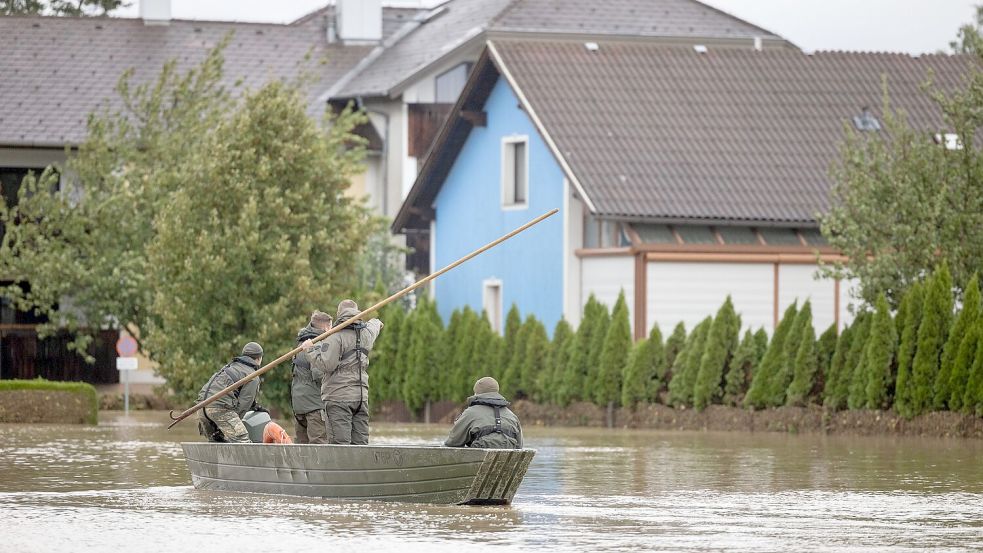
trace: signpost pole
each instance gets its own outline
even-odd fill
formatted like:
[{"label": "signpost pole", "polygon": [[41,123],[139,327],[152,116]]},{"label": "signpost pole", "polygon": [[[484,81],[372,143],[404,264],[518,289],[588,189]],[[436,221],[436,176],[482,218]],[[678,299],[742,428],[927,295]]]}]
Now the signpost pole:
[{"label": "signpost pole", "polygon": [[120,373],[120,377],[124,385],[124,414],[128,417],[129,403],[129,392],[130,372],[137,369],[138,365],[138,361],[135,355],[138,349],[138,345],[135,339],[128,334],[123,333],[120,337],[116,345],[117,355],[117,369]]}]

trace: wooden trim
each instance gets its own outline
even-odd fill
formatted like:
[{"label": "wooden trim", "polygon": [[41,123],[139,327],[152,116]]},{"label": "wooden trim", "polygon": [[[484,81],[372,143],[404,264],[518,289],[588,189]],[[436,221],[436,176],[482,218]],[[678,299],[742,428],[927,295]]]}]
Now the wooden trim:
[{"label": "wooden trim", "polygon": [[628,247],[621,247],[619,248],[580,248],[575,250],[574,253],[579,257],[590,257],[613,256],[629,256],[633,255],[633,249]]},{"label": "wooden trim", "polygon": [[647,298],[647,266],[648,264],[645,253],[641,252],[635,255],[634,288],[634,337],[636,341],[645,337],[647,328],[646,314]]},{"label": "wooden trim", "polygon": [[37,324],[13,323],[7,324],[0,324],[0,331],[7,330],[36,330],[39,325]]},{"label": "wooden trim", "polygon": [[722,236],[716,227],[711,227],[711,231],[713,234],[718,245],[724,245],[726,244]]},{"label": "wooden trim", "polygon": [[841,293],[840,279],[835,279],[834,284],[834,322],[836,330],[838,336],[840,332],[840,291]]},{"label": "wooden trim", "polygon": [[625,228],[626,233],[633,244],[633,246],[638,246],[644,243],[643,242],[637,232],[630,223],[622,223],[624,230]]},{"label": "wooden trim", "polygon": [[804,237],[798,229],[795,229],[794,231],[799,241],[802,246],[807,247],[809,246],[808,242],[806,241]]},{"label": "wooden trim", "polygon": [[459,116],[464,120],[470,123],[474,127],[487,127],[487,113],[483,111],[460,110]]},{"label": "wooden trim", "polygon": [[779,275],[779,263],[776,261],[773,265],[773,329],[777,329],[779,322],[779,286],[780,282]]},{"label": "wooden trim", "polygon": [[[813,264],[817,262],[817,256],[810,254],[778,253],[749,253],[731,252],[727,253],[703,252],[649,252],[645,254],[649,261],[704,262],[743,263],[774,263],[797,264]],[[846,257],[837,255],[822,255],[818,259],[824,262],[845,261]]]},{"label": "wooden trim", "polygon": [[768,245],[763,236],[757,228],[753,228],[752,231],[755,235],[758,241],[759,245],[763,246],[767,246]]},{"label": "wooden trim", "polygon": [[673,225],[668,225],[669,229],[673,235],[677,245],[681,245],[685,244],[685,243],[681,236]]},{"label": "wooden trim", "polygon": [[830,246],[812,246],[806,247],[795,245],[778,245],[766,246],[751,244],[668,244],[646,243],[636,247],[637,251],[674,253],[678,252],[697,253],[755,254],[788,254],[811,255],[815,261],[817,254],[823,257],[832,255],[841,258],[839,250]]}]

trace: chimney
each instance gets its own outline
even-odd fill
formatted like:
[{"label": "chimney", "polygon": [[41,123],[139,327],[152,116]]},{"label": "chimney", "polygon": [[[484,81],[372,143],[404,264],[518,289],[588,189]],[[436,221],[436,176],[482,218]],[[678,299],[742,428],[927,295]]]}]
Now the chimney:
[{"label": "chimney", "polygon": [[139,0],[139,10],[140,16],[145,25],[169,25],[171,18],[171,4],[170,0]]},{"label": "chimney", "polygon": [[336,0],[336,17],[337,33],[340,40],[347,44],[374,44],[380,42],[382,38],[382,0]]}]

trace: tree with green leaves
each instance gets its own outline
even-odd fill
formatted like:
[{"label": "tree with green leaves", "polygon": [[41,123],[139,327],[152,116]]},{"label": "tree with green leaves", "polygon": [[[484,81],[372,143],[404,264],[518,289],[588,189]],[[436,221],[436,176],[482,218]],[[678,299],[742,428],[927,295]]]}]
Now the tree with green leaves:
[{"label": "tree with green leaves", "polygon": [[672,371],[673,375],[668,386],[668,399],[670,404],[674,406],[690,406],[693,402],[693,393],[708,335],[713,322],[713,316],[708,316],[702,321],[696,325],[677,356]]},{"label": "tree with green leaves", "polygon": [[910,384],[908,388],[906,410],[901,414],[907,417],[920,414],[932,408],[934,396],[934,385],[939,372],[939,365],[942,352],[952,320],[953,299],[952,294],[952,280],[947,266],[944,262],[928,280],[921,321],[918,331],[917,347],[912,365]]},{"label": "tree with green leaves", "polygon": [[895,364],[895,356],[898,346],[895,324],[891,316],[889,307],[885,295],[881,293],[875,305],[875,310],[871,323],[871,328],[865,349],[862,362],[862,371],[866,381],[864,406],[869,409],[887,409],[891,403],[892,386],[895,380],[894,370]]},{"label": "tree with green leaves", "polygon": [[406,314],[402,305],[398,303],[390,303],[384,307],[379,315],[385,326],[375,343],[370,355],[371,376],[370,395],[370,403],[395,399],[399,396],[398,390],[394,386],[394,382],[399,381],[399,368],[396,364],[399,342],[402,333],[405,332],[404,325]]},{"label": "tree with green leaves", "polygon": [[750,377],[760,359],[757,345],[753,333],[748,328],[729,363],[725,379],[723,401],[724,405],[736,406],[740,405],[750,382]]},{"label": "tree with green leaves", "polygon": [[463,326],[464,322],[462,310],[454,309],[444,331],[445,343],[447,347],[443,348],[444,358],[437,368],[440,393],[440,398],[449,398],[454,397],[454,391],[460,392],[455,379],[459,369],[455,362],[460,359],[456,354],[459,346],[466,346]]},{"label": "tree with green leaves", "polygon": [[[376,224],[365,208],[345,195],[349,176],[360,172],[365,142],[351,132],[365,118],[346,110],[320,126],[308,116],[305,95],[294,85],[276,81],[236,95],[222,86],[224,40],[197,66],[180,73],[175,62],[167,63],[155,81],[137,85],[129,72],[117,84],[121,109],[97,112],[90,118],[87,138],[61,169],[24,180],[16,207],[0,204],[0,223],[8,229],[0,246],[0,273],[16,282],[30,282],[30,288],[13,285],[0,290],[18,309],[34,311],[53,322],[40,328],[44,335],[63,329],[72,334],[77,351],[85,352],[92,335],[102,324],[139,333],[140,349],[159,365],[159,372],[182,400],[192,400],[203,381],[251,340],[259,341],[269,353],[293,349],[295,331],[320,303],[350,295],[357,287],[355,266],[361,253],[365,230]],[[263,401],[283,408],[289,405],[290,371],[281,369],[266,375]],[[71,194],[57,190],[58,174],[70,175]]]},{"label": "tree with green leaves", "polygon": [[108,16],[112,12],[122,7],[128,7],[130,3],[119,0],[0,0],[0,15],[4,16],[19,15],[35,15],[81,17],[90,16]]},{"label": "tree with green leaves", "polygon": [[544,390],[536,385],[542,380],[542,375],[548,374],[552,346],[545,327],[536,317],[529,315],[523,325],[522,330],[526,335],[525,352],[523,356],[519,377],[519,388],[518,395],[528,397],[540,402],[544,400]]},{"label": "tree with green leaves", "polygon": [[[768,406],[776,407],[786,404],[789,387],[795,375],[796,365],[795,366],[796,357],[804,341],[815,341],[815,336],[812,321],[811,301],[807,300],[798,312],[787,337],[784,346],[777,368],[772,375],[766,386],[766,401]],[[807,367],[803,367],[803,372],[814,372],[814,360],[815,350],[813,345],[804,361]],[[805,394],[809,390],[801,391],[796,394]],[[799,397],[796,401],[801,401],[805,398]],[[808,383],[811,389],[811,376]]]},{"label": "tree with green leaves", "polygon": [[[971,335],[975,340],[975,355],[970,369],[968,372],[969,375],[961,403],[961,408],[964,413],[974,413],[978,416],[983,416],[983,344],[980,344],[980,340],[983,340],[983,317],[981,317],[977,323],[975,332]],[[967,344],[967,351],[973,347]]]},{"label": "tree with green leaves", "polygon": [[737,347],[739,336],[740,318],[734,309],[731,297],[728,295],[712,322],[701,358],[694,385],[693,396],[693,404],[696,409],[701,410],[720,399],[722,395],[722,383],[725,370]]},{"label": "tree with green leaves", "polygon": [[900,336],[899,350],[897,356],[897,374],[895,386],[895,396],[894,407],[899,413],[910,412],[910,391],[912,371],[912,367],[917,347],[917,336],[923,312],[927,283],[921,282],[915,282],[903,297],[899,312],[899,317],[904,313],[904,322]]},{"label": "tree with green leaves", "polygon": [[816,377],[814,380],[814,387],[811,393],[812,397],[817,398],[822,398],[823,392],[838,339],[837,324],[833,323],[821,334],[816,343],[817,365]]},{"label": "tree with green leaves", "polygon": [[424,421],[429,423],[429,412],[431,403],[439,399],[440,391],[438,383],[440,365],[444,358],[441,344],[444,342],[442,320],[437,310],[435,302],[424,296],[419,299],[411,320],[411,335],[406,373],[403,385],[403,399],[409,409],[414,412],[419,412],[420,408],[424,408]]},{"label": "tree with green leaves", "polygon": [[473,371],[472,362],[472,355],[481,332],[479,316],[470,306],[466,306],[461,310],[459,334],[455,341],[449,341],[449,345],[452,350],[450,366],[445,369],[449,374],[450,387],[446,396],[449,399],[456,399],[472,388],[474,382],[471,377]]},{"label": "tree with green leaves", "polygon": [[559,391],[563,385],[563,378],[565,374],[571,351],[570,343],[574,340],[575,336],[571,326],[565,319],[561,318],[557,323],[554,329],[548,365],[549,370],[542,373],[542,378],[537,387],[542,390],[545,400],[551,403],[558,404],[560,400],[560,395]]},{"label": "tree with green leaves", "polygon": [[470,390],[478,379],[484,376],[500,377],[503,371],[502,361],[505,357],[504,344],[504,338],[492,329],[487,313],[483,312],[476,320],[473,346],[469,348],[470,352],[469,375],[462,384],[465,390]]},{"label": "tree with green leaves", "polygon": [[613,426],[613,407],[620,402],[622,393],[622,379],[633,344],[627,304],[622,290],[615,304],[602,347],[594,393],[594,399],[597,404],[607,407],[607,421],[609,427]]},{"label": "tree with green leaves", "polygon": [[872,320],[872,314],[864,311],[855,322],[855,330],[851,339],[851,346],[847,354],[845,362],[845,370],[848,375],[847,380],[847,408],[852,409],[862,409],[866,402],[866,385],[867,381],[862,362],[869,338]]},{"label": "tree with green leaves", "polygon": [[663,378],[664,382],[668,383],[671,378],[671,368],[674,366],[677,356],[684,346],[688,336],[684,322],[680,321],[675,326],[671,334],[666,340],[665,347],[666,367],[667,371]]},{"label": "tree with green leaves", "polygon": [[582,393],[583,398],[588,401],[596,401],[595,396],[596,391],[599,385],[598,381],[600,373],[600,364],[604,343],[611,320],[610,314],[607,305],[599,303],[600,308],[597,311],[596,318],[597,316],[595,331],[591,337],[591,341],[588,349],[587,362],[587,370]]},{"label": "tree with green leaves", "polygon": [[648,339],[642,339],[635,343],[631,348],[622,379],[623,381],[622,390],[621,405],[627,407],[635,407],[637,404],[647,402],[649,386],[647,371],[647,367],[649,344]]},{"label": "tree with green leaves", "polygon": [[983,337],[983,318],[978,318],[966,332],[961,343],[953,362],[953,379],[952,392],[948,404],[951,411],[964,411],[967,390],[975,384],[970,378],[980,342]]},{"label": "tree with green leaves", "polygon": [[501,375],[498,379],[502,390],[509,390],[510,395],[514,393],[524,353],[525,338],[521,330],[523,322],[517,306],[513,302],[507,314],[504,334],[505,346],[502,370]]},{"label": "tree with green leaves", "polygon": [[797,304],[793,303],[785,311],[782,318],[776,327],[770,343],[757,369],[752,375],[751,384],[744,399],[744,406],[760,409],[770,405],[769,390],[770,383],[786,361],[785,346],[796,320],[796,316],[798,312]]},{"label": "tree with green leaves", "polygon": [[981,297],[978,276],[974,274],[964,291],[963,305],[950,331],[943,350],[940,362],[940,368],[935,382],[933,408],[939,410],[949,407],[956,411],[960,407],[951,407],[951,399],[956,398],[956,403],[961,404],[966,374],[956,371],[955,359],[965,336],[975,325],[980,313],[981,305]]},{"label": "tree with green leaves", "polygon": [[814,383],[818,369],[818,359],[815,332],[811,323],[811,304],[807,301],[798,317],[804,319],[805,323],[800,323],[798,345],[793,354],[790,350],[791,370],[792,377],[786,389],[785,405],[804,406],[809,404],[812,398],[811,394],[814,388]]},{"label": "tree with green leaves", "polygon": [[853,324],[844,328],[837,340],[833,355],[830,361],[830,366],[823,391],[823,402],[826,408],[836,411],[846,407],[849,390],[849,377],[852,375],[846,372],[846,358],[852,344]]}]

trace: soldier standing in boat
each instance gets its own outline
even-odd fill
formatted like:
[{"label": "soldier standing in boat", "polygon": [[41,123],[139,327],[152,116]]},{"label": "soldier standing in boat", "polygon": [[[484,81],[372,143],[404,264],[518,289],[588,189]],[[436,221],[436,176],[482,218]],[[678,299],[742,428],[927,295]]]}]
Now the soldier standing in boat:
[{"label": "soldier standing in boat", "polygon": [[[369,432],[368,417],[368,377],[369,354],[383,326],[379,319],[372,319],[367,322],[357,321],[315,345],[308,339],[302,345],[306,352],[315,379],[321,379],[321,398],[325,405],[331,444],[364,445],[368,443]],[[334,326],[342,324],[360,313],[356,302],[347,298],[339,304]]]},{"label": "soldier standing in boat", "polygon": [[[260,378],[254,378],[231,392],[224,395],[200,411],[199,420],[199,432],[211,442],[249,443],[250,439],[242,420],[247,411],[267,411],[256,403],[260,385]],[[261,345],[255,342],[249,342],[242,348],[242,353],[214,374],[201,389],[198,396],[199,402],[226,388],[261,367],[263,352]]]},{"label": "soldier standing in boat", "polygon": [[[302,353],[293,357],[293,375],[291,389],[291,402],[295,420],[296,443],[324,444],[328,443],[328,433],[324,405],[320,396],[321,381],[314,378],[308,356]],[[310,323],[298,332],[297,339],[298,344],[315,338],[331,328],[332,319],[329,314],[316,310],[311,316]]]},{"label": "soldier standing in boat", "polygon": [[522,449],[523,445],[522,429],[517,416],[507,407],[511,404],[499,393],[499,384],[494,378],[486,376],[478,380],[473,387],[474,395],[467,399],[468,406],[455,422],[444,445],[450,447],[467,447],[497,449]]}]

